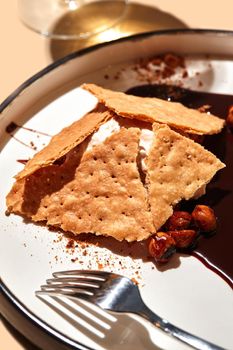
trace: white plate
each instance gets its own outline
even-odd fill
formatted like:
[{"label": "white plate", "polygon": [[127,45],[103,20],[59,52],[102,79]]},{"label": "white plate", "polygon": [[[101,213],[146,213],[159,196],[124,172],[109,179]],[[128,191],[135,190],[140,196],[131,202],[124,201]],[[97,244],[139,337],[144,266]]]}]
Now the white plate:
[{"label": "white plate", "polygon": [[[67,317],[62,317],[45,303],[36,297],[34,293],[54,271],[79,268],[98,268],[99,263],[105,265],[109,257],[111,262],[107,269],[135,277],[135,271],[139,270],[140,289],[144,300],[150,308],[169,321],[186,330],[228,349],[233,348],[233,333],[232,290],[223,280],[192,257],[177,257],[170,263],[169,268],[163,271],[156,269],[150,262],[144,263],[140,258],[132,259],[116,253],[116,246],[111,250],[101,247],[87,248],[88,254],[84,257],[79,246],[72,254],[65,249],[66,240],[57,241],[58,234],[50,231],[45,227],[26,222],[21,217],[13,215],[9,217],[5,215],[5,197],[12,185],[14,175],[23,167],[17,160],[31,158],[35,151],[16,141],[5,132],[6,127],[12,120],[18,124],[53,135],[67,125],[81,117],[95,105],[95,99],[78,87],[82,82],[90,82],[121,91],[135,85],[145,83],[132,68],[132,64],[139,58],[148,57],[164,52],[174,52],[188,55],[187,61],[190,74],[185,86],[206,91],[232,93],[233,89],[233,33],[214,31],[191,31],[185,30],[146,34],[91,48],[69,56],[48,67],[25,83],[0,106],[1,115],[0,124],[1,149],[0,160],[1,175],[0,198],[0,267],[4,300],[28,320],[35,327],[35,334],[29,334],[24,329],[23,324],[13,320],[6,306],[2,313],[21,331],[39,346],[47,348],[45,339],[49,334],[56,343],[56,348],[93,349],[153,349],[157,346],[164,349],[183,349],[187,347],[165,335],[137,317],[119,314],[107,322],[111,327],[102,338],[95,334],[96,329],[102,330],[93,320],[79,314],[71,323]],[[14,135],[28,144],[32,141],[39,150],[50,138],[20,128]],[[197,80],[196,71],[202,72]],[[204,86],[198,86],[200,78]],[[39,327],[40,337],[36,336]],[[70,260],[77,257],[75,263]],[[115,78],[120,71],[120,78]]]}]

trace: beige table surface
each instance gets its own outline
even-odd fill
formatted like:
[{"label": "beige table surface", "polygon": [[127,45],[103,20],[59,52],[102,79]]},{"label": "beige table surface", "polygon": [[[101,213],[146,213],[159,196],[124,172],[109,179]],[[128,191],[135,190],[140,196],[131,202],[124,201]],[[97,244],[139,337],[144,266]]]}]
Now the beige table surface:
[{"label": "beige table surface", "polygon": [[[0,64],[0,103],[15,89],[24,81],[31,76],[53,61],[51,53],[51,41],[31,31],[22,25],[17,16],[17,0],[0,1],[0,33],[1,41]],[[232,15],[233,4],[232,0],[223,0],[219,1],[205,0],[197,0],[193,1],[181,0],[134,0],[134,3],[138,3],[149,6],[153,6],[157,12],[156,15],[160,18],[154,25],[154,29],[161,29],[175,27],[180,28],[185,26],[193,28],[199,28],[220,29],[233,30],[233,19]],[[0,350],[8,350],[37,349],[17,333],[5,322],[0,322]],[[57,55],[52,55],[57,57],[62,55],[60,48],[62,44],[58,44],[59,49]],[[68,52],[69,48],[65,47],[64,52]]]}]

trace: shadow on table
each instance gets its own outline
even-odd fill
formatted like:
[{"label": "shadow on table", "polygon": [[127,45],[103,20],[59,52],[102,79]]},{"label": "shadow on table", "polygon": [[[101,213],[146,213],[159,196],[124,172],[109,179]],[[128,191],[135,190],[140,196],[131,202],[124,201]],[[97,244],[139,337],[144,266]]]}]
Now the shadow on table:
[{"label": "shadow on table", "polygon": [[[9,323],[1,316],[0,315],[0,320],[3,324],[7,330],[22,347],[23,349],[28,350],[41,350],[36,346],[34,345],[20,333]],[[1,350],[9,350],[5,348]]]}]

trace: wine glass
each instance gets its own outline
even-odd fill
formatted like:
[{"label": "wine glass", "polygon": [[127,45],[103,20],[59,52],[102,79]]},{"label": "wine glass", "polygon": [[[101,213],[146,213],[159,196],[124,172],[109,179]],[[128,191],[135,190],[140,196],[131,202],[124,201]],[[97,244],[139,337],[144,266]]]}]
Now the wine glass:
[{"label": "wine glass", "polygon": [[36,32],[48,37],[55,39],[85,39],[93,35],[97,34],[106,30],[117,24],[123,17],[127,6],[128,0],[18,0],[18,7],[20,18],[25,25]]}]

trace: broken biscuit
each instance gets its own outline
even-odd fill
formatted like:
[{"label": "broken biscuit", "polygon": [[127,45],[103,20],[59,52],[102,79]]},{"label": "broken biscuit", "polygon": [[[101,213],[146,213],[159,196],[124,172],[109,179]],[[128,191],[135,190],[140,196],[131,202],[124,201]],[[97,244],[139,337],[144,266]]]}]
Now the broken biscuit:
[{"label": "broken biscuit", "polygon": [[90,92],[97,97],[97,99],[107,107],[118,115],[133,119],[138,119],[152,123],[156,122],[168,125],[173,128],[178,129],[186,133],[203,135],[204,134],[214,134],[220,132],[224,125],[224,120],[210,114],[202,113],[197,110],[191,109],[184,106],[181,103],[165,101],[161,99],[155,98],[140,97],[126,94],[121,92],[112,91],[93,84],[83,84],[82,88]]},{"label": "broken biscuit", "polygon": [[199,189],[208,184],[217,171],[226,166],[213,154],[205,149],[204,147],[190,139],[179,134],[164,125],[154,124],[153,129],[155,134],[152,146],[150,150],[146,161],[147,169],[147,175],[146,179],[148,187],[150,208],[153,216],[153,221],[156,231],[162,226],[173,213],[173,206],[183,199],[188,200],[193,197]]},{"label": "broken biscuit", "polygon": [[53,137],[48,145],[35,155],[32,159],[28,161],[25,167],[21,172],[17,174],[16,178],[19,179],[28,176],[34,172],[42,167],[45,167],[54,163],[58,159],[62,157],[66,154],[73,148],[81,143],[91,134],[99,128],[103,124],[115,114],[107,109],[102,105],[99,105],[92,112],[88,113],[82,118],[76,121],[69,126],[65,128],[59,133]]},{"label": "broken biscuit", "polygon": [[95,146],[92,150],[84,152],[80,145],[71,150],[67,155],[65,161],[60,165],[53,164],[39,169],[31,175],[16,182],[7,198],[7,205],[9,210],[30,218],[34,221],[44,221],[48,224],[76,234],[89,232],[101,235],[111,236],[120,241],[124,239],[128,241],[141,240],[148,238],[154,231],[152,219],[147,200],[147,193],[141,181],[136,162],[137,160],[140,132],[139,128],[121,128],[119,132],[113,134],[102,143]]}]

